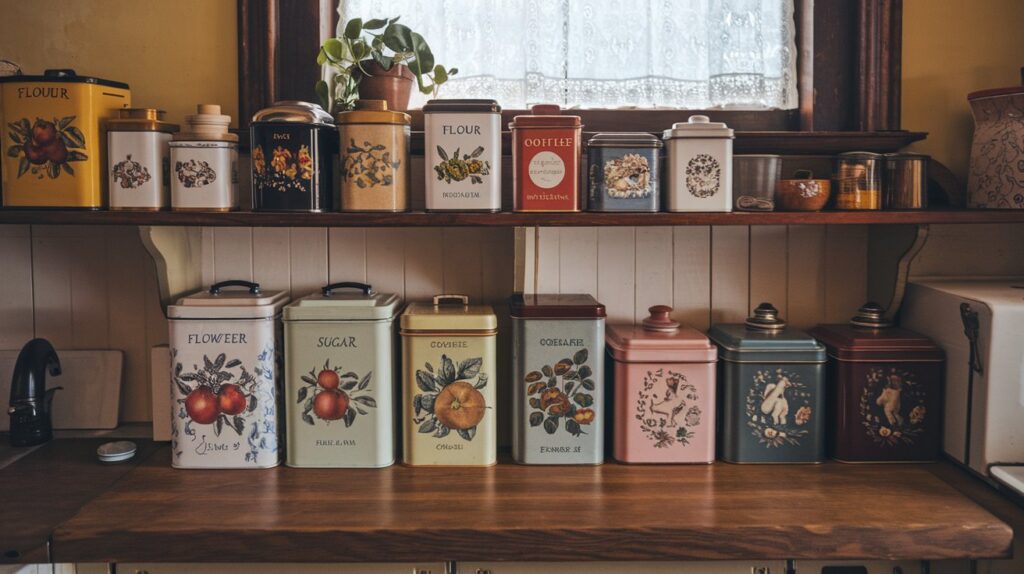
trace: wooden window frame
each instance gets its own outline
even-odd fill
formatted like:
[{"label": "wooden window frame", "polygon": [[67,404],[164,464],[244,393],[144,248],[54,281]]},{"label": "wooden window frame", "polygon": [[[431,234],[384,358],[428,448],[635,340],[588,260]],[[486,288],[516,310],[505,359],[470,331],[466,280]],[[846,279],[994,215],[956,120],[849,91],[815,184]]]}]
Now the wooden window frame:
[{"label": "wooden window frame", "polygon": [[[735,110],[708,110],[701,112],[743,131],[798,132],[879,132],[900,130],[900,95],[902,0],[795,0],[795,8],[799,107],[794,110],[739,111]],[[239,96],[240,128],[246,128],[253,113],[275,101],[293,99],[316,101],[312,89],[321,72],[314,62],[322,39],[333,34],[337,24],[336,0],[238,0]],[[597,109],[580,111],[588,131],[657,131],[698,111],[694,110],[629,110]],[[505,110],[509,117],[523,110]],[[421,119],[414,113],[414,130]]]}]

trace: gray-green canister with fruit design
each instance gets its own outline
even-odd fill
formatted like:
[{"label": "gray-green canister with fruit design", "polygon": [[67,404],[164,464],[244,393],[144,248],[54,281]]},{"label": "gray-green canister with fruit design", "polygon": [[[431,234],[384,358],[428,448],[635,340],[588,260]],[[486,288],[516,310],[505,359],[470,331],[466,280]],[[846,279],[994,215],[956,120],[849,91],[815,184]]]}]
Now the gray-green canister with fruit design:
[{"label": "gray-green canister with fruit design", "polygon": [[744,324],[720,324],[712,327],[707,336],[719,346],[719,431],[718,442],[720,459],[734,463],[819,463],[825,459],[824,382],[826,354],[825,347],[803,331],[788,328],[772,304],[762,302]]},{"label": "gray-green canister with fruit design", "polygon": [[395,320],[400,302],[398,295],[374,292],[369,284],[345,282],[325,286],[320,291],[297,300],[284,309],[285,336],[286,465],[294,467],[332,467],[341,468],[384,467],[393,464],[395,452],[394,412]]},{"label": "gray-green canister with fruit design", "polygon": [[514,294],[510,300],[510,309],[513,325],[513,455],[517,462],[525,464],[601,464],[604,457],[604,411],[605,307],[591,296],[582,294]]}]

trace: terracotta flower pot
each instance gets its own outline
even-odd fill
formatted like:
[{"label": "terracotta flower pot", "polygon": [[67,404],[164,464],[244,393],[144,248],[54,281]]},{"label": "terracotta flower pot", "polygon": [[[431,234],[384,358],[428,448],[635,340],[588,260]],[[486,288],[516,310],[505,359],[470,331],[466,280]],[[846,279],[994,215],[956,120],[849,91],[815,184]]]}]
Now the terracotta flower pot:
[{"label": "terracotta flower pot", "polygon": [[358,93],[360,99],[387,100],[388,110],[407,111],[411,92],[416,77],[405,64],[396,64],[389,70],[385,70],[376,62],[372,60],[366,60],[361,63],[361,69],[357,69],[356,73],[359,77]]}]

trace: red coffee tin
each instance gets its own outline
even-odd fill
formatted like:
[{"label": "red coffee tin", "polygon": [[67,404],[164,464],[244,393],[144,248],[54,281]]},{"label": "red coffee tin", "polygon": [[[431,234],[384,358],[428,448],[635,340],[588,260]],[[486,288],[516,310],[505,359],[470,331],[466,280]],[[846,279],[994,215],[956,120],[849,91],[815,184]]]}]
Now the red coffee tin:
[{"label": "red coffee tin", "polygon": [[536,105],[531,108],[531,114],[516,116],[509,125],[512,135],[512,147],[514,171],[514,210],[521,212],[581,212],[579,177],[581,150],[581,120],[580,116],[562,115],[558,105]]}]

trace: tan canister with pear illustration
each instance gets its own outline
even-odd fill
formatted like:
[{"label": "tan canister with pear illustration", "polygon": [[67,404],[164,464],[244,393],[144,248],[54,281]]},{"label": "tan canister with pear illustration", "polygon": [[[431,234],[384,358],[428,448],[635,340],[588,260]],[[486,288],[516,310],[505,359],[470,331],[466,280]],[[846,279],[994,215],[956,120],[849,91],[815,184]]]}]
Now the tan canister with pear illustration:
[{"label": "tan canister with pear illustration", "polygon": [[410,304],[400,318],[403,349],[403,402],[400,416],[403,428],[404,462],[410,465],[485,466],[496,464],[496,347],[497,319],[491,306],[470,304],[466,295],[437,295],[431,303],[417,302]]}]

